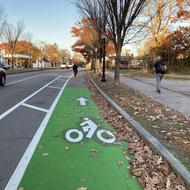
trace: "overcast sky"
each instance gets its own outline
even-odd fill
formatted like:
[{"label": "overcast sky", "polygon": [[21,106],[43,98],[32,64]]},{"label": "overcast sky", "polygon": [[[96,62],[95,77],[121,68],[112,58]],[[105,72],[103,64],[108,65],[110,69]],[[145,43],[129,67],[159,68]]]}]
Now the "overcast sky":
[{"label": "overcast sky", "polygon": [[33,40],[42,40],[47,42],[52,43],[56,42],[60,47],[65,48],[69,48],[74,43],[75,39],[71,35],[70,31],[75,22],[79,20],[80,16],[74,6],[66,0],[0,0],[0,4],[4,7],[7,17],[8,22],[15,24],[19,20],[23,20],[25,24],[26,31],[33,33]]}]

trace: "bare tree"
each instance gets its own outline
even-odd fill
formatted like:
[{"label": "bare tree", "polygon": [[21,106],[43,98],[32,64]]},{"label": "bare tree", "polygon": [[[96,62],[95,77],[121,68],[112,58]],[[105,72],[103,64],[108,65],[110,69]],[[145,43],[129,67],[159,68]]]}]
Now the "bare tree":
[{"label": "bare tree", "polygon": [[132,39],[133,33],[135,36],[135,32],[138,33],[138,29],[137,31],[133,31],[134,29],[132,24],[144,8],[148,1],[144,0],[106,0],[104,5],[106,8],[107,14],[106,12],[107,18],[107,24],[108,30],[112,31],[111,32],[111,36],[110,37],[114,44],[116,52],[116,57],[115,74],[114,78],[116,83],[119,83],[120,77],[120,68],[121,52],[123,45],[131,39]]},{"label": "bare tree", "polygon": [[[135,37],[138,33],[142,27],[138,28],[140,29],[135,29],[132,24],[136,19],[147,4],[148,0],[78,0],[76,4],[77,6],[83,14],[90,18],[91,18],[96,21],[98,27],[98,23],[99,25],[100,30],[101,28],[102,35],[106,35],[114,44],[116,52],[115,78],[114,76],[115,83],[119,83],[120,75],[120,69],[121,51],[124,44],[127,43]],[[106,29],[104,29],[104,20],[105,18],[106,22]],[[101,17],[97,17],[100,12]],[[102,14],[104,18],[103,20],[102,18]]]},{"label": "bare tree", "polygon": [[14,64],[16,51],[17,43],[23,32],[25,27],[23,22],[22,21],[18,21],[16,25],[14,25],[6,23],[4,27],[3,26],[2,34],[2,38],[3,40],[6,44],[6,51],[7,51],[9,55],[10,53],[11,59],[12,69],[14,69]]},{"label": "bare tree", "polygon": [[32,68],[32,45],[33,45],[32,40],[33,36],[32,33],[28,32],[27,32],[23,34],[23,38],[28,44],[32,44],[30,45],[27,47],[27,51],[29,58],[28,59],[29,67]]},{"label": "bare tree", "polygon": [[97,0],[75,0],[75,4],[76,6],[79,10],[82,16],[82,17],[87,18],[89,19],[92,30],[93,31],[96,33],[96,39],[98,43],[94,44],[94,46],[92,50],[92,61],[93,65],[96,65],[94,69],[95,72],[100,73],[103,53],[102,38],[104,27],[104,8],[103,10],[101,5],[100,7],[100,2]]},{"label": "bare tree", "polygon": [[68,61],[70,59],[71,55],[68,49],[60,49],[60,51],[61,61],[64,62]]},{"label": "bare tree", "polygon": [[172,17],[172,16],[175,11],[175,7],[174,9],[175,3],[175,1],[171,0],[150,0],[150,1],[147,5],[146,9],[145,10],[142,14],[142,18],[140,22],[140,24],[144,24],[145,21],[150,20],[152,20],[147,24],[146,24],[144,29],[148,32],[148,36],[154,41],[155,45],[159,45],[159,42],[161,37],[166,35],[169,31],[169,25],[173,18]]},{"label": "bare tree", "polygon": [[[47,44],[47,42],[41,40],[37,42],[36,45],[39,49],[40,51],[40,55],[41,69],[42,67],[42,63],[45,56]],[[39,68],[39,65],[38,66]]]}]

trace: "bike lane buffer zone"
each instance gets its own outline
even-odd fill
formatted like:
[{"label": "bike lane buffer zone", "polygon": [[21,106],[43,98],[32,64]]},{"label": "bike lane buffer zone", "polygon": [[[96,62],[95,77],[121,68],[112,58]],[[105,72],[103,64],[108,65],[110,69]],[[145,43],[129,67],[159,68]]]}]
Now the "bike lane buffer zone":
[{"label": "bike lane buffer zone", "polygon": [[143,189],[135,177],[131,176],[129,162],[132,157],[133,156],[124,154],[123,151],[127,146],[127,142],[118,142],[112,127],[101,115],[100,111],[92,99],[91,100],[90,91],[86,88],[65,88],[63,93],[48,123],[44,133],[34,153],[30,162],[20,183],[18,188],[25,190],[46,190],[51,189],[58,190],[62,189],[67,190],[139,190]]}]

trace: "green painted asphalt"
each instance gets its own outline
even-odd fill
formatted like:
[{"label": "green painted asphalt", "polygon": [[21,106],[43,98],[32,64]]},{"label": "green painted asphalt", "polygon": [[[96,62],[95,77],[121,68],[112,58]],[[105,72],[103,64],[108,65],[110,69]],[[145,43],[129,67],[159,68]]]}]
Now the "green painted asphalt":
[{"label": "green painted asphalt", "polygon": [[[92,139],[85,138],[87,133],[84,132],[83,140],[77,143],[70,143],[65,137],[66,132],[70,129],[77,129],[82,132],[80,124],[84,122],[84,118],[88,118],[98,125],[97,131],[101,129],[106,129],[113,132],[112,126],[105,121],[96,105],[90,97],[90,91],[86,88],[65,88],[65,89],[48,123],[47,127],[35,151],[19,186],[25,190],[139,190],[143,189],[138,183],[136,178],[130,175],[129,159],[130,155],[126,156],[123,152],[123,149],[127,147],[127,143],[117,142],[113,144],[102,143],[97,137],[95,132]],[[75,100],[81,97],[83,97],[89,100],[86,106],[80,106],[79,102]]]}]

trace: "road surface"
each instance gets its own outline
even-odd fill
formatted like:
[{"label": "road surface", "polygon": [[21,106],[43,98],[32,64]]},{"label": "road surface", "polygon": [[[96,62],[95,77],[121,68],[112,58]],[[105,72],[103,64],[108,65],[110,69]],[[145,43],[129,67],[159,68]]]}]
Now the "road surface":
[{"label": "road surface", "polygon": [[72,73],[71,69],[67,70],[55,70],[26,73],[10,75],[7,76],[7,85],[4,87],[0,87],[0,189],[3,189],[17,166],[25,151],[37,130],[41,124],[45,116],[48,112],[56,97],[67,80]]}]

